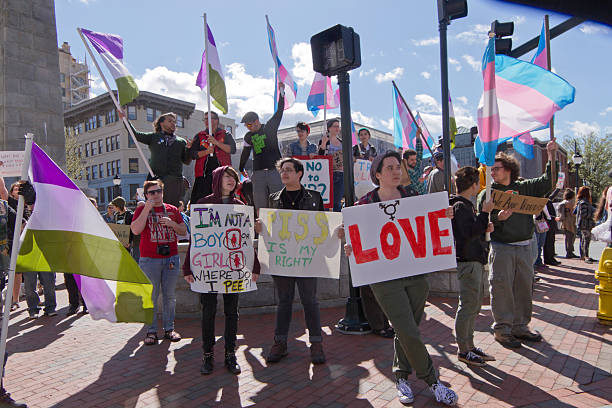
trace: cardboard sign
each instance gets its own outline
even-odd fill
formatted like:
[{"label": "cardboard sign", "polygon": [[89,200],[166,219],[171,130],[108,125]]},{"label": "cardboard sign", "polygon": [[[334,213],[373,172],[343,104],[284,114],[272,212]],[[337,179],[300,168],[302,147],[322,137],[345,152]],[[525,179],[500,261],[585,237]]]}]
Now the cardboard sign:
[{"label": "cardboard sign", "polygon": [[357,200],[361,198],[376,187],[372,182],[370,175],[370,171],[372,162],[369,160],[357,159],[354,164],[354,171],[355,197]]},{"label": "cardboard sign", "polygon": [[508,193],[494,189],[490,191],[494,204],[494,208],[500,210],[511,209],[516,213],[537,215],[542,211],[548,200],[545,198],[534,197]]},{"label": "cardboard sign", "polygon": [[106,225],[108,225],[121,243],[126,248],[129,244],[130,232],[130,226],[128,225],[110,223]]},{"label": "cardboard sign", "polygon": [[314,156],[311,158],[308,156],[292,156],[299,159],[304,164],[304,174],[302,178],[302,183],[305,188],[317,191],[321,194],[325,208],[333,208],[333,192],[331,156]]},{"label": "cardboard sign", "polygon": [[191,284],[191,291],[202,293],[237,293],[257,290],[256,284],[252,279],[252,273],[254,262],[254,249],[253,245],[254,229],[254,212],[251,206],[224,204],[201,204],[191,206],[190,228],[191,232],[190,263],[195,282]]},{"label": "cardboard sign", "polygon": [[456,261],[451,220],[445,216],[449,204],[446,192],[436,193],[365,205],[350,207],[342,209],[347,240],[352,245],[352,253],[349,258],[353,286],[359,286],[437,271],[455,267]]},{"label": "cardboard sign", "polygon": [[258,256],[263,273],[284,276],[333,278],[339,280],[341,242],[338,236],[338,228],[342,223],[342,214],[332,212],[306,211],[271,209],[261,208],[259,215],[264,225],[263,230],[259,236],[258,247]]},{"label": "cardboard sign", "polygon": [[21,176],[21,170],[24,160],[25,151],[0,151],[0,176],[5,177]]}]

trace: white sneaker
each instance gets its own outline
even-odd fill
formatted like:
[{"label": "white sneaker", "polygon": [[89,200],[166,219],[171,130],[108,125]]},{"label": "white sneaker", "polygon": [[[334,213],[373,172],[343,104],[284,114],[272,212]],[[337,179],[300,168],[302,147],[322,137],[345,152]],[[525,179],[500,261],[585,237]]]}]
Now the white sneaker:
[{"label": "white sneaker", "polygon": [[439,382],[430,386],[430,389],[434,395],[436,399],[436,401],[451,406],[456,404],[458,399],[457,394],[452,390]]},{"label": "white sneaker", "polygon": [[408,381],[402,378],[397,381],[396,386],[398,393],[399,400],[403,404],[411,404],[414,400],[414,396],[412,390]]}]

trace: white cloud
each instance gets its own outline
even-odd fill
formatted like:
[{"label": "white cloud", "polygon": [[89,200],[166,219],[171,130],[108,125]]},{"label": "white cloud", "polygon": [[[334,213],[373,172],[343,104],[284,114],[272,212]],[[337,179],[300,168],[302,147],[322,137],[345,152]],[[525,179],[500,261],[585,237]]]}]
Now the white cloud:
[{"label": "white cloud", "polygon": [[490,25],[478,24],[473,25],[471,30],[458,33],[454,38],[468,44],[483,43],[487,42],[488,36],[488,32],[490,29]]},{"label": "white cloud", "polygon": [[596,133],[597,135],[600,131],[600,125],[596,122],[588,123],[577,120],[575,121],[570,121],[566,122],[570,125],[570,130],[576,136],[583,135],[587,135],[591,133]]},{"label": "white cloud", "polygon": [[595,23],[589,22],[585,23],[583,23],[580,27],[580,31],[587,35],[594,34],[610,34],[612,30],[609,28],[603,25]]},{"label": "white cloud", "polygon": [[431,73],[427,72],[428,71],[424,71],[419,74],[425,78],[425,79],[429,79],[431,77]]},{"label": "white cloud", "polygon": [[411,40],[414,45],[417,46],[425,46],[434,45],[439,43],[439,37],[431,37],[431,38],[419,40]]},{"label": "white cloud", "polygon": [[389,118],[388,120],[382,119],[380,121],[383,127],[387,129],[392,132],[393,130],[393,118]]},{"label": "white cloud", "polygon": [[366,126],[375,128],[377,125],[377,120],[374,118],[366,115],[359,111],[352,111],[351,114],[353,121],[357,123],[362,124]]},{"label": "white cloud", "polygon": [[461,71],[462,67],[461,63],[457,60],[453,58],[449,58],[448,60],[449,64],[450,64],[455,67],[456,72]]},{"label": "white cloud", "polygon": [[474,71],[480,71],[481,67],[481,62],[473,57],[473,56],[466,54],[462,56],[462,57],[467,64],[471,66]]},{"label": "white cloud", "polygon": [[404,72],[404,68],[400,67],[395,67],[392,71],[382,74],[377,74],[375,77],[376,82],[381,83],[387,81],[391,81],[396,79],[402,76]]},{"label": "white cloud", "polygon": [[526,17],[524,16],[517,16],[519,15],[512,17],[512,21],[513,21],[515,25],[519,25],[525,22],[526,21]]},{"label": "white cloud", "polygon": [[360,70],[359,73],[359,77],[363,77],[372,75],[376,70],[376,68],[371,68],[373,69],[365,70]]},{"label": "white cloud", "polygon": [[292,45],[292,58],[294,63],[292,71],[293,77],[299,86],[310,85],[314,77],[315,73],[313,70],[311,48],[309,43],[301,42]]},{"label": "white cloud", "polygon": [[612,113],[612,106],[610,106],[608,107],[601,112],[600,113],[601,116],[604,116],[608,114],[608,113]]},{"label": "white cloud", "polygon": [[435,97],[427,94],[417,94],[414,98],[415,102],[416,102],[415,106],[419,112],[428,113],[441,113],[441,106]]},{"label": "white cloud", "polygon": [[101,78],[97,74],[91,73],[90,76],[90,98],[93,98],[103,93],[107,92],[106,88]]},{"label": "white cloud", "polygon": [[460,96],[454,99],[454,100],[458,101],[465,105],[467,105],[468,102],[468,98],[464,96]]}]

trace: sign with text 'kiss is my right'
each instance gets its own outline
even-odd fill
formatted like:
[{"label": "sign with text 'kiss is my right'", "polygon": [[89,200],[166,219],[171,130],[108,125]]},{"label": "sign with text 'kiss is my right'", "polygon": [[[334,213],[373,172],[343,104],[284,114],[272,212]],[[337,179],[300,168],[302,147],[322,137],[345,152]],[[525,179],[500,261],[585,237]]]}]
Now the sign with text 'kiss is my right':
[{"label": "sign with text 'kiss is my right'", "polygon": [[449,206],[446,191],[431,194],[345,208],[342,211],[346,238],[353,248],[349,260],[353,286],[360,286],[452,268],[456,266],[456,262],[451,220],[446,215],[446,211]]}]

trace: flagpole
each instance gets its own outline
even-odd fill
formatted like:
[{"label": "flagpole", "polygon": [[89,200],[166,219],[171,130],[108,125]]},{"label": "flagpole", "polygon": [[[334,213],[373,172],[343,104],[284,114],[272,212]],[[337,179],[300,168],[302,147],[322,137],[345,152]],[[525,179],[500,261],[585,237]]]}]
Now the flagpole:
[{"label": "flagpole", "polygon": [[[549,20],[549,15],[544,15],[545,33],[545,40],[547,53],[547,69],[551,72],[551,56],[550,43]],[[556,153],[551,158],[551,164],[552,186],[555,186],[556,182]],[[550,140],[554,142],[555,141],[554,128],[554,116],[552,116],[549,123]]]},{"label": "flagpole", "polygon": [[[492,173],[491,167],[490,166],[486,166],[485,171],[486,190],[485,195],[486,200],[484,201],[489,201],[491,198]],[[490,233],[486,231],[485,237],[486,241],[490,241]],[[490,220],[490,216],[489,214],[489,218]]]},{"label": "flagpole", "polygon": [[[8,325],[10,318],[10,310],[12,303],[12,297],[15,278],[15,274],[17,259],[19,253],[20,243],[21,226],[23,219],[23,215],[25,204],[24,196],[19,194],[13,234],[12,248],[9,269],[9,279],[8,279],[2,324],[2,329],[0,339],[0,380],[4,369],[4,357],[6,350],[6,343],[8,331]],[[21,171],[21,180],[27,180],[31,157],[31,152],[33,140],[33,134],[28,132],[25,136],[25,149],[24,160]]]},{"label": "flagpole", "polygon": [[[206,57],[205,61],[206,65],[206,75],[207,91],[208,121],[208,125],[209,135],[215,136],[212,128],[211,101],[210,88],[210,76],[208,59],[210,58],[209,50],[208,31],[207,18],[206,13],[203,14],[204,24],[205,48],[205,53]],[[210,157],[212,157],[214,153],[210,153]]]},{"label": "flagpole", "polygon": [[[116,108],[119,112],[123,112],[119,103],[117,99],[111,89],[90,47],[88,43],[85,39],[80,28],[77,28],[77,32],[78,32],[84,44],[86,49],[91,57],[97,70],[100,75],[111,98]],[[151,177],[156,177],[152,170],[149,163],[145,158],[144,154],[140,146],[140,144],[136,139],[125,115],[122,115],[122,120],[138,151]]]},{"label": "flagpole", "polygon": [[[327,83],[328,77],[324,76],[325,81],[324,90],[324,116],[322,130],[322,136],[324,135],[327,129],[326,125],[327,121]],[[325,148],[325,146],[322,147]]]},{"label": "flagpole", "polygon": [[392,80],[392,83],[397,92],[406,108],[408,111],[413,121],[421,132],[421,138],[422,142],[426,145],[432,156],[433,158],[433,152],[431,148],[423,136],[422,131],[422,130],[418,124],[408,105],[405,100],[397,86],[394,80]]}]

